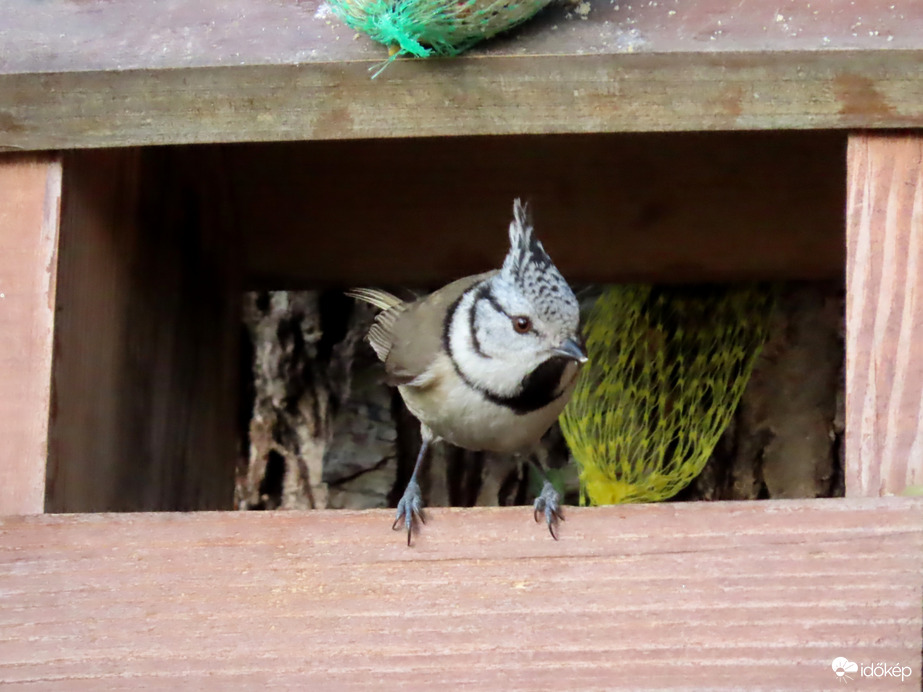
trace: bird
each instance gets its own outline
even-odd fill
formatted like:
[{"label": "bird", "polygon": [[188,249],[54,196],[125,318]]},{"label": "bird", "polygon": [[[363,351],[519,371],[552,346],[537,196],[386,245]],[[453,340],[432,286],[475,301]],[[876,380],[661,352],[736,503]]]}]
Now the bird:
[{"label": "bird", "polygon": [[[581,365],[587,361],[579,330],[580,310],[576,296],[535,235],[528,205],[516,198],[509,230],[510,246],[500,269],[461,278],[426,296],[408,302],[377,288],[354,288],[345,293],[380,309],[365,337],[385,368],[385,381],[398,389],[407,408],[419,422],[422,442],[411,476],[397,507],[393,529],[406,528],[409,547],[416,520],[425,523],[418,476],[429,449],[440,440],[468,450],[508,453],[526,451],[537,443],[558,418],[574,389]],[[557,541],[556,524],[563,519],[560,496],[540,466],[545,483],[532,508],[536,523],[543,514],[550,534]]]}]

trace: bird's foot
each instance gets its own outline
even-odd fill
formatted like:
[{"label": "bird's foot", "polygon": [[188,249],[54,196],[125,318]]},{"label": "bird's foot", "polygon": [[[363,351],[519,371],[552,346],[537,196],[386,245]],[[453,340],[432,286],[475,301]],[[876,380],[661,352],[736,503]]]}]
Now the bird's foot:
[{"label": "bird's foot", "polygon": [[534,518],[536,522],[540,522],[540,515],[543,514],[550,533],[553,539],[558,540],[556,529],[559,522],[564,520],[560,502],[560,496],[549,481],[545,480],[541,494],[536,499],[534,503]]},{"label": "bird's foot", "polygon": [[415,518],[419,520],[422,524],[426,522],[423,514],[423,503],[422,496],[419,484],[415,480],[411,480],[408,484],[402,497],[398,504],[396,514],[396,518],[392,526],[392,530],[400,530],[402,522],[407,531],[407,545],[411,546],[411,539],[415,523]]}]

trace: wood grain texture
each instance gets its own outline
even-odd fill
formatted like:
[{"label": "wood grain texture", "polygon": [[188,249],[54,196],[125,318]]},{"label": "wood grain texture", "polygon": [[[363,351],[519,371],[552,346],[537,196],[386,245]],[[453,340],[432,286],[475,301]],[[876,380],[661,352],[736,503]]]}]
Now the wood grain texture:
[{"label": "wood grain texture", "polygon": [[923,486],[923,135],[897,136],[855,135],[850,138],[848,153],[847,273],[846,416],[846,489],[849,496],[873,496],[903,493],[909,486]]},{"label": "wood grain texture", "polygon": [[385,285],[435,287],[452,279],[497,267],[505,252],[514,197],[529,199],[540,239],[571,282],[632,281],[713,281],[840,278],[844,267],[845,135],[834,133],[673,133],[659,134],[452,138],[230,146],[225,158],[234,187],[235,208],[242,231],[247,278],[253,285],[272,288],[326,285]]},{"label": "wood grain texture", "polygon": [[52,360],[53,326],[61,187],[61,162],[56,156],[8,156],[0,156],[0,514],[36,513],[43,511]]},{"label": "wood grain texture", "polygon": [[594,3],[586,20],[556,6],[509,36],[485,44],[457,60],[399,61],[373,82],[368,69],[384,60],[385,49],[339,23],[320,0],[231,1],[132,3],[101,0],[47,0],[39,5],[29,0],[9,0],[0,6],[0,146],[25,149],[97,147],[174,143],[573,132],[920,127],[923,123],[923,84],[919,69],[923,38],[923,5],[913,0],[859,0],[846,6],[836,0],[794,0],[781,7],[756,0],[705,0],[701,2]]},{"label": "wood grain texture", "polygon": [[[43,0],[39,5],[31,0],[6,0],[0,8],[0,74],[132,70],[217,66],[270,65],[355,61],[380,62],[387,50],[364,36],[356,40],[354,32],[338,21],[321,0],[278,0],[270,3],[253,0],[201,0],[193,5],[183,0],[161,0],[146,3],[104,0]],[[915,0],[853,0],[845,5],[839,0],[791,0],[782,6],[768,5],[761,0],[665,0],[654,3],[593,3],[585,20],[573,15],[570,7],[554,5],[512,33],[482,44],[469,53],[472,57],[643,53],[804,52],[827,50],[873,50],[890,51],[921,49],[923,11]]]},{"label": "wood grain texture", "polygon": [[219,166],[210,161],[216,151],[140,150],[88,151],[66,157],[55,345],[54,381],[55,411],[51,424],[47,487],[47,511],[86,511],[228,509],[232,506],[236,444],[237,340],[241,326],[235,231]]},{"label": "wood grain texture", "polygon": [[674,504],[569,510],[559,543],[533,522],[529,508],[435,510],[412,550],[390,528],[391,512],[227,513],[13,517],[0,520],[0,680],[27,688],[74,690],[161,689],[367,689],[426,689],[438,685],[448,689],[835,689],[838,681],[829,664],[838,655],[860,663],[888,662],[913,668],[905,688],[919,688],[923,584],[923,500],[861,500]]}]

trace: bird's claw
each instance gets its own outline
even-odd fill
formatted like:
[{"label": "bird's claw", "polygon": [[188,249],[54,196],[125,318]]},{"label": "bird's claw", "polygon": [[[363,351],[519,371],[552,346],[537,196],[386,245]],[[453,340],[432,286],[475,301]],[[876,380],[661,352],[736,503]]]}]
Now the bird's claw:
[{"label": "bird's claw", "polygon": [[392,526],[392,530],[399,530],[402,522],[407,530],[407,545],[411,546],[411,539],[414,526],[414,519],[417,518],[421,523],[425,524],[425,518],[423,512],[423,502],[420,487],[416,481],[411,481],[408,485],[397,507],[395,520]]},{"label": "bird's claw", "polygon": [[558,540],[556,533],[556,529],[559,522],[565,519],[562,512],[559,495],[550,482],[545,480],[541,494],[536,499],[534,503],[534,520],[539,523],[541,514],[543,514],[551,536],[554,540]]}]

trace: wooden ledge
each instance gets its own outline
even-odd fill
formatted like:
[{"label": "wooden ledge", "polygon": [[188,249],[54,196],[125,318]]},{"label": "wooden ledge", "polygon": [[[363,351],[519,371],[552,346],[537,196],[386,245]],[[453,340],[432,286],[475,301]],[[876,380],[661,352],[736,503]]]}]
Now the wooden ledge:
[{"label": "wooden ledge", "polygon": [[838,682],[829,665],[839,655],[861,664],[888,662],[912,667],[908,688],[919,688],[923,584],[923,500],[887,499],[657,505],[568,510],[559,543],[533,522],[529,508],[429,510],[429,522],[410,550],[390,528],[391,512],[233,513],[13,516],[0,520],[0,619],[0,681],[56,689],[119,689],[142,686],[180,689],[273,687],[311,689],[445,685],[492,689],[543,689],[676,687],[806,689],[831,688]]},{"label": "wooden ledge", "polygon": [[564,7],[551,7],[533,22],[456,60],[400,60],[372,82],[369,71],[386,57],[385,48],[343,26],[319,0],[268,3],[249,0],[156,3],[47,0],[38,7],[29,0],[11,0],[0,5],[0,149],[78,148],[160,144],[465,135],[651,131],[923,127],[923,83],[919,68],[923,47],[923,5],[912,0],[857,0],[845,8],[839,0],[794,0],[782,8],[757,0],[707,0],[700,2],[618,3],[592,2],[585,20]]}]

